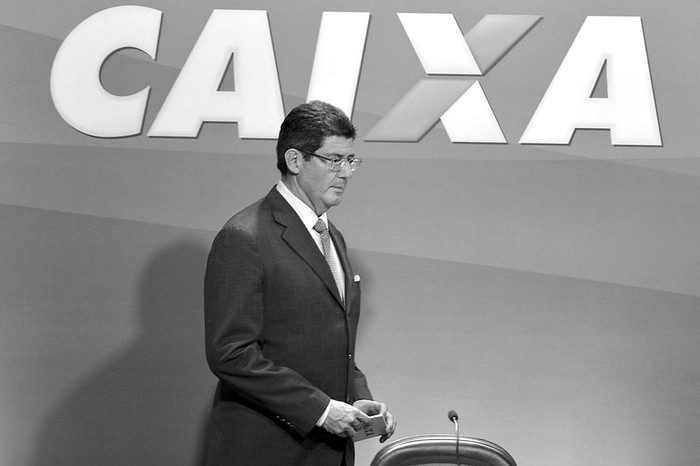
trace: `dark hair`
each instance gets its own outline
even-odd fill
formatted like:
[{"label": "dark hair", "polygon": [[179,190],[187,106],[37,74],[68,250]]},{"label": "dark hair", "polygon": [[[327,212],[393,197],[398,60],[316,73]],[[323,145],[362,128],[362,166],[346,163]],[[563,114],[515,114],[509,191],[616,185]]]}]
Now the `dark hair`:
[{"label": "dark hair", "polygon": [[[308,152],[313,152],[320,148],[328,137],[336,136],[354,140],[356,136],[356,129],[348,117],[341,109],[322,101],[314,100],[298,106],[291,110],[281,125],[276,149],[277,157],[277,167],[284,176],[288,171],[285,156],[286,152],[292,148]],[[311,158],[305,155],[306,159]]]}]

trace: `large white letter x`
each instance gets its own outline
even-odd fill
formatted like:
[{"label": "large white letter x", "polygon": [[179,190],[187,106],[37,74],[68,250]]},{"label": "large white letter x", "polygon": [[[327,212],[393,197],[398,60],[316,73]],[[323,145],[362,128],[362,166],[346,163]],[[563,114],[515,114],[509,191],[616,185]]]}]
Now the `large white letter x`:
[{"label": "large white letter x", "polygon": [[[367,135],[366,141],[418,141],[434,126],[438,119],[442,121],[449,138],[453,142],[507,143],[478,80],[468,79],[430,78],[420,80],[387,114]],[[469,76],[483,76],[523,37],[541,20],[542,16],[520,15],[487,15],[463,37],[453,14],[424,14],[398,13],[399,18],[427,75]]]}]

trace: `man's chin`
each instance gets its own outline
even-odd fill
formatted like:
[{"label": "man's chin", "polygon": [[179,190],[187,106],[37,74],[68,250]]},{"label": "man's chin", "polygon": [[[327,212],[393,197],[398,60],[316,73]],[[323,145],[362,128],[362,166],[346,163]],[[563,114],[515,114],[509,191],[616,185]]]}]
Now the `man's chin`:
[{"label": "man's chin", "polygon": [[342,195],[337,195],[329,198],[325,204],[327,208],[333,207],[338,205],[341,203],[342,199]]}]

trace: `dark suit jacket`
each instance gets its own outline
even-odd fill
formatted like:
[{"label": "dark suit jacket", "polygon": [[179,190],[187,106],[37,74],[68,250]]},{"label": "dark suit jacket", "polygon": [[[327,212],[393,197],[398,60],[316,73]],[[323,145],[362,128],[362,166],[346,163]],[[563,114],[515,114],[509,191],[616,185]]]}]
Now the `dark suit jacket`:
[{"label": "dark suit jacket", "polygon": [[205,325],[207,362],[219,380],[208,430],[207,450],[209,465],[339,465],[345,454],[350,465],[354,455],[352,441],[332,435],[315,426],[331,398],[351,403],[359,399],[372,399],[365,378],[354,362],[355,341],[360,309],[360,283],[355,281],[343,237],[331,223],[329,229],[346,275],[346,304],[342,303],[331,272],[321,252],[296,213],[274,187],[266,197],[233,216],[216,236],[208,259],[205,280]]}]

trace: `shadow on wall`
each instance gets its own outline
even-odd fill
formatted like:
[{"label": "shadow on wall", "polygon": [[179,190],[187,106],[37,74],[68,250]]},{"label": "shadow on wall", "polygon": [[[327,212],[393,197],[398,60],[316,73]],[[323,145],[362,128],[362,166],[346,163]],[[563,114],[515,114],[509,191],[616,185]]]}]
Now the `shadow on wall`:
[{"label": "shadow on wall", "polygon": [[140,333],[130,347],[103,366],[75,388],[50,416],[42,429],[33,466],[76,465],[202,465],[204,429],[215,382],[214,376],[208,370],[204,357],[202,295],[203,272],[208,250],[204,245],[188,241],[168,247],[156,253],[146,266],[140,281],[140,296],[138,314],[141,319]]}]

